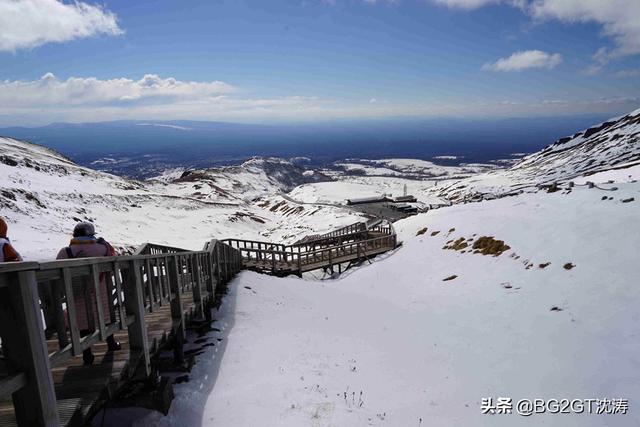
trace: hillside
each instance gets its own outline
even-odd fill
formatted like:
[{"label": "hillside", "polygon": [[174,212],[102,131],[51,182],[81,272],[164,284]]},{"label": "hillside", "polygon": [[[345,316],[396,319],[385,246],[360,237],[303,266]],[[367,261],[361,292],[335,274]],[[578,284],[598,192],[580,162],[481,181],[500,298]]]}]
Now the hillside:
[{"label": "hillside", "polygon": [[447,184],[432,188],[433,194],[455,202],[488,198],[505,195],[531,188],[537,185],[568,181],[578,177],[616,168],[623,169],[640,163],[640,108],[622,117],[615,118],[577,133],[571,136],[562,138],[538,152],[528,156],[508,169],[489,172],[458,181],[452,181]]},{"label": "hillside", "polygon": [[[400,249],[333,280],[320,281],[270,277],[246,272],[236,278],[217,318],[219,345],[205,349],[188,382],[176,386],[177,397],[167,418],[152,413],[136,425],[178,426],[187,424],[309,426],[546,426],[569,427],[631,426],[640,423],[638,412],[613,415],[578,414],[482,415],[481,398],[543,399],[629,399],[630,409],[640,404],[640,375],[635,367],[640,349],[635,338],[640,332],[636,311],[640,300],[636,249],[640,244],[637,220],[640,215],[640,183],[624,177],[618,182],[604,186],[616,192],[584,187],[552,193],[542,191],[471,204],[458,204],[395,223],[404,243]],[[616,178],[611,173],[589,177],[599,182]],[[482,246],[490,237],[505,243]],[[640,168],[627,170],[638,180]]]},{"label": "hillside", "polygon": [[[638,157],[637,111],[615,123],[593,128],[526,158],[512,168],[457,181],[442,192],[460,201],[480,192],[494,199],[471,204],[460,203],[396,222],[395,226],[405,244],[394,253],[381,256],[332,280],[276,278],[244,271],[234,280],[217,316],[217,330],[209,337],[218,343],[204,351],[187,382],[176,386],[177,397],[167,418],[154,413],[138,420],[137,425],[177,426],[187,424],[309,426],[544,426],[571,427],[629,426],[640,423],[640,415],[631,409],[613,414],[612,400],[625,399],[630,409],[640,404],[640,375],[637,371],[638,337],[637,307],[640,302],[636,248],[640,246],[640,167]],[[514,404],[521,399],[593,399],[592,413],[518,415]],[[500,396],[511,398],[515,407],[512,414],[482,414],[482,399],[491,398],[494,404]],[[536,188],[541,183],[570,180],[577,184],[572,188],[565,182],[555,193]],[[586,180],[599,184],[593,187],[585,186]],[[513,197],[498,197],[514,191]]]},{"label": "hillside", "polygon": [[188,169],[180,168],[166,171],[161,175],[150,180],[152,182],[170,183],[180,194],[192,196],[205,200],[234,202],[243,201],[249,202],[264,196],[288,192],[300,185],[321,181],[327,181],[331,179],[320,173],[303,169],[287,160],[276,158],[252,158],[238,165],[218,167],[205,169]]},{"label": "hillside", "polygon": [[[561,140],[506,169],[493,170],[454,180],[407,179],[403,176],[331,176],[330,183],[279,158],[253,159],[234,167],[170,171],[150,181],[134,181],[81,167],[53,151],[13,139],[0,139],[0,172],[4,178],[0,196],[0,215],[8,217],[16,246],[32,259],[46,259],[67,242],[69,228],[79,219],[96,220],[99,232],[123,248],[147,240],[198,249],[206,239],[231,236],[289,241],[312,232],[321,232],[354,221],[356,215],[332,204],[351,194],[401,192],[405,184],[423,200],[441,197],[457,203],[394,223],[403,244],[399,249],[351,269],[333,280],[319,273],[281,279],[245,271],[235,278],[216,317],[215,330],[205,338],[193,336],[189,345],[201,353],[187,381],[175,385],[176,396],[168,416],[141,411],[108,411],[103,424],[112,427],[134,419],[136,426],[222,425],[335,426],[506,426],[532,425],[591,427],[604,425],[624,427],[640,423],[640,416],[632,409],[625,415],[481,414],[482,398],[628,399],[630,409],[640,404],[640,375],[636,371],[640,327],[636,321],[640,296],[636,248],[640,246],[640,161],[637,111]],[[346,162],[394,171],[429,174],[454,172],[423,161],[387,158],[376,162]],[[559,191],[549,192],[538,185],[559,181]]]},{"label": "hillside", "polygon": [[39,260],[54,257],[59,248],[67,244],[70,232],[77,221],[86,220],[95,222],[99,233],[123,250],[147,241],[194,249],[200,249],[205,241],[212,238],[240,237],[264,240],[288,241],[313,232],[322,232],[356,221],[357,215],[337,207],[300,205],[277,195],[296,183],[314,180],[292,164],[278,159],[251,160],[239,166],[212,170],[181,172],[150,181],[130,180],[80,166],[55,152],[33,144],[8,138],[0,138],[0,174],[3,178],[0,190],[0,213],[10,223],[10,237],[26,259]]}]

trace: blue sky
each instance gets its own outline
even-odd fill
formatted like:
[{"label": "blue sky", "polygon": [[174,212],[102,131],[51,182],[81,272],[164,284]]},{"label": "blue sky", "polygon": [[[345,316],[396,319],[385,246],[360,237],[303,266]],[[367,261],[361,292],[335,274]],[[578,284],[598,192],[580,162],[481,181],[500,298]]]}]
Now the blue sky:
[{"label": "blue sky", "polygon": [[54,0],[0,0],[0,124],[40,124],[56,121],[92,121],[125,118],[222,120],[248,122],[282,122],[393,117],[498,117],[622,113],[640,107],[640,3],[636,0],[489,0],[329,0],[109,1],[102,3],[64,3]]}]

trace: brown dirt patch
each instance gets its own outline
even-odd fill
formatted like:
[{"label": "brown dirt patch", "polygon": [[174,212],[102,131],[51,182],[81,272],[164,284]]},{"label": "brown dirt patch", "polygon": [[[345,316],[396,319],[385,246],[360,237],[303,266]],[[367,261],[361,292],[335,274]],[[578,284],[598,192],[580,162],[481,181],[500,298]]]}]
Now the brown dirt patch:
[{"label": "brown dirt patch", "polygon": [[510,246],[506,245],[504,241],[498,240],[491,236],[482,236],[475,241],[473,245],[474,253],[480,253],[484,255],[488,255],[499,256],[504,252],[510,249]]}]

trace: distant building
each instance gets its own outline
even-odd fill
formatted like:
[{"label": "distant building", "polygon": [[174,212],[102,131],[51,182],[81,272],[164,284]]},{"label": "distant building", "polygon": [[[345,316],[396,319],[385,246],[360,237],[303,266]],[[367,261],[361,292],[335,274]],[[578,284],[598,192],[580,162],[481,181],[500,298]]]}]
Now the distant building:
[{"label": "distant building", "polygon": [[406,195],[394,197],[389,197],[385,195],[375,196],[368,197],[347,199],[346,202],[347,205],[352,205],[372,203],[381,203],[385,202],[404,203],[410,203],[417,202],[417,197],[410,195]]},{"label": "distant building", "polygon": [[397,203],[395,204],[391,204],[387,205],[389,208],[406,214],[417,213],[419,208],[415,206],[407,203]]},{"label": "distant building", "polygon": [[415,196],[409,195],[405,195],[401,196],[398,196],[392,199],[395,202],[405,202],[410,203],[417,202],[417,198]]},{"label": "distant building", "polygon": [[373,196],[371,197],[359,198],[347,199],[346,202],[347,205],[355,205],[359,204],[376,203],[386,202],[391,200],[385,196]]}]

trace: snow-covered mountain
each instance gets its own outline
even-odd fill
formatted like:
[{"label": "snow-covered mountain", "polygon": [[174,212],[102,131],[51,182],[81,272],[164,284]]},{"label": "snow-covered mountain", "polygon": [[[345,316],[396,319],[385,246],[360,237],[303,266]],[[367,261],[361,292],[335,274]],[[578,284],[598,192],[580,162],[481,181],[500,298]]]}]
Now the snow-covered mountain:
[{"label": "snow-covered mountain", "polygon": [[[405,188],[425,205],[441,205],[471,200],[488,199],[525,191],[535,191],[537,185],[558,181],[586,181],[585,175],[613,170],[618,178],[640,162],[640,109],[629,114],[606,122],[560,140],[541,151],[528,156],[507,170],[490,165],[441,166],[424,160],[400,159],[365,160],[352,159],[338,164],[346,173],[328,169],[314,170],[302,167],[296,162],[275,158],[253,158],[239,165],[194,170],[174,169],[150,180],[136,181],[82,167],[56,152],[36,145],[10,138],[0,138],[0,214],[8,218],[16,244],[25,243],[28,259],[45,259],[64,243],[73,224],[79,220],[91,220],[97,223],[101,233],[118,245],[127,246],[150,240],[197,249],[208,238],[239,237],[281,240],[294,240],[304,234],[321,232],[355,220],[358,214],[338,206],[347,198],[381,194],[402,194]],[[350,174],[354,168],[364,173]]]},{"label": "snow-covered mountain", "polygon": [[[398,176],[406,178],[422,180],[427,179],[457,179],[496,169],[499,167],[493,164],[469,164],[461,163],[455,166],[443,166],[430,161],[415,159],[381,159],[375,160],[353,159],[348,159],[343,162],[335,162],[334,165],[345,173],[351,175],[372,176],[391,177]],[[441,158],[438,160],[453,160],[449,158]],[[329,172],[328,175],[334,175]]]},{"label": "snow-covered mountain", "polygon": [[[187,382],[175,386],[176,398],[167,417],[154,412],[133,425],[174,427],[209,423],[224,426],[351,426],[524,427],[541,425],[555,427],[626,427],[640,424],[640,392],[638,307],[640,303],[638,252],[640,245],[640,166],[638,156],[637,112],[604,128],[588,131],[533,155],[511,169],[454,182],[470,191],[491,191],[492,200],[443,207],[394,223],[403,246],[332,280],[280,278],[243,271],[234,281],[217,316],[217,329],[210,338],[217,345],[205,348]],[[293,193],[328,197],[308,190],[340,184],[333,182],[300,186]],[[536,189],[536,184],[570,179],[577,185],[562,184],[559,191]],[[528,402],[518,405],[522,399],[550,402],[544,411],[528,412]],[[501,413],[496,408],[499,399],[510,399],[511,410]],[[497,197],[515,189],[526,188],[510,197]],[[584,185],[587,179],[599,185]]]},{"label": "snow-covered mountain", "polygon": [[[640,404],[640,376],[637,372],[640,290],[637,286],[640,203],[639,110],[559,141],[509,168],[437,183],[398,176],[331,177],[336,181],[319,182],[308,172],[280,159],[253,159],[239,166],[201,170],[174,170],[150,181],[134,181],[81,167],[53,151],[12,139],[0,139],[0,215],[7,217],[15,246],[31,259],[50,259],[65,242],[76,220],[95,220],[99,233],[120,246],[150,241],[196,249],[207,239],[232,236],[286,241],[355,221],[355,213],[330,204],[353,194],[401,192],[405,184],[421,199],[436,194],[456,202],[493,198],[472,204],[457,203],[394,223],[403,244],[399,249],[350,270],[335,280],[317,280],[318,276],[279,278],[244,271],[234,281],[216,317],[216,327],[187,381],[175,386],[176,398],[167,417],[154,412],[134,425],[181,426],[213,422],[218,425],[343,426],[526,426],[533,425],[597,427],[603,424],[624,427],[640,423],[638,412],[616,415],[574,414],[482,415],[482,398],[542,399],[628,399],[630,409]],[[402,159],[387,159],[373,164],[386,170],[426,168],[433,172],[433,165]],[[123,425],[119,412],[110,408],[101,425]],[[536,186],[560,181],[560,191],[546,192]]]},{"label": "snow-covered mountain", "polygon": [[433,188],[434,194],[455,202],[488,198],[510,194],[538,185],[572,180],[579,177],[613,169],[624,169],[640,164],[640,108],[624,116],[615,118],[567,137],[562,138],[540,151],[526,157],[508,169],[493,171],[458,181],[452,181],[447,184]]},{"label": "snow-covered mountain", "polygon": [[197,171],[175,171],[158,179],[146,181],[131,180],[79,166],[58,153],[40,146],[9,138],[0,138],[0,213],[10,224],[10,236],[27,260],[40,260],[54,257],[59,248],[66,245],[74,224],[81,220],[92,220],[97,226],[98,232],[117,246],[128,247],[149,241],[198,250],[207,239],[234,237],[281,241],[295,240],[303,235],[329,230],[357,220],[358,214],[337,207],[299,205],[278,195],[295,185],[319,179],[287,161],[276,159],[253,159],[239,166]]},{"label": "snow-covered mountain", "polygon": [[202,200],[229,201],[250,201],[266,195],[290,191],[295,187],[303,184],[330,180],[330,178],[318,172],[301,168],[290,161],[278,158],[252,158],[239,165],[191,170],[181,168],[170,170],[159,176],[150,180],[153,181],[173,184],[177,191],[185,195],[189,195]]}]

